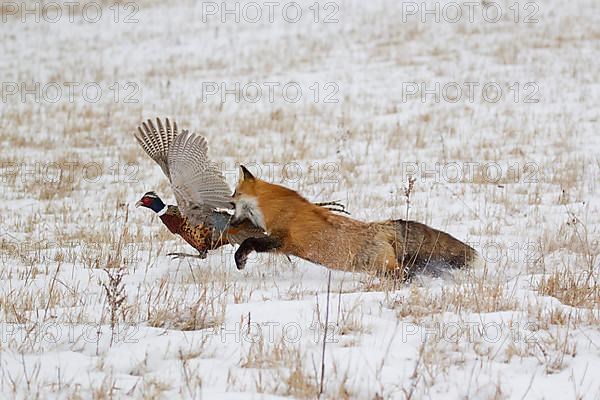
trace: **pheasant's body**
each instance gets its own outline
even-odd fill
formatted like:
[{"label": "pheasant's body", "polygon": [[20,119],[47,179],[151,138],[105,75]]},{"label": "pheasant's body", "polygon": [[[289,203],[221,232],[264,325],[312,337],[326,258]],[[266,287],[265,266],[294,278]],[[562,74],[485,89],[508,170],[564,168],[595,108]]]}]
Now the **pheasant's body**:
[{"label": "pheasant's body", "polygon": [[217,248],[223,244],[217,245],[212,239],[214,230],[202,224],[201,225],[193,226],[188,222],[187,218],[183,217],[177,206],[169,206],[169,207],[166,213],[160,217],[161,220],[164,224],[172,233],[180,236],[201,254],[205,254],[209,250]]},{"label": "pheasant's body", "polygon": [[227,244],[238,244],[249,237],[261,236],[261,231],[247,223],[234,228],[228,225],[232,215],[225,212],[216,211],[209,215],[206,224],[192,225],[186,217],[182,215],[178,207],[173,205],[169,205],[167,210],[160,218],[169,231],[180,236],[201,254],[205,254],[209,250],[213,250]]}]

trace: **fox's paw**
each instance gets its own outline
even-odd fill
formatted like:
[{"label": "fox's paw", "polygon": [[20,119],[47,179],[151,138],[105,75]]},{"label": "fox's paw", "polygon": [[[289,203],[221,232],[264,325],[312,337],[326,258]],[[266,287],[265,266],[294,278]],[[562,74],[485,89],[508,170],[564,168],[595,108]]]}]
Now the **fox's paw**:
[{"label": "fox's paw", "polygon": [[235,260],[237,269],[240,270],[244,269],[245,267],[248,255],[244,252],[242,251],[241,253],[238,249],[235,254]]}]

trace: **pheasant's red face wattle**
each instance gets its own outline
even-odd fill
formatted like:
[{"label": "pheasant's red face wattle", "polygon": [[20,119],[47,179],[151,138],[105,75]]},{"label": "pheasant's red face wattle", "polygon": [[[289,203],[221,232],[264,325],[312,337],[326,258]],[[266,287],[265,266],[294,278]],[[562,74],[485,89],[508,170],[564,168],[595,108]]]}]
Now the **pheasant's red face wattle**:
[{"label": "pheasant's red face wattle", "polygon": [[144,206],[148,207],[152,204],[153,200],[152,198],[148,197],[143,197],[141,200]]}]

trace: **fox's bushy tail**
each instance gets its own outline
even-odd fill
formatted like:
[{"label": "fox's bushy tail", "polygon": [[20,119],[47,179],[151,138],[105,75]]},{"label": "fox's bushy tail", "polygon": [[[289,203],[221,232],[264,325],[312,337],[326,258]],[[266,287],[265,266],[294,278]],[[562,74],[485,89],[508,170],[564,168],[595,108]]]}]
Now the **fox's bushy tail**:
[{"label": "fox's bushy tail", "polygon": [[424,273],[430,275],[438,276],[451,269],[470,268],[481,264],[482,260],[477,251],[467,244],[455,238],[449,234],[415,221],[397,220],[391,221],[396,234],[395,247],[399,266],[404,270],[405,276],[409,277],[417,273]]}]

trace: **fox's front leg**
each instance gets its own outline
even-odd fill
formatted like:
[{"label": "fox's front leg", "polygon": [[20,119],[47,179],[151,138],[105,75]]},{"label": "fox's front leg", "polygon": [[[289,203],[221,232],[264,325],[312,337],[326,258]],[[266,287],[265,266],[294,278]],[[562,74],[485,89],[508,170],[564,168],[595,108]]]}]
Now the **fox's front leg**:
[{"label": "fox's front leg", "polygon": [[252,251],[256,251],[258,253],[271,251],[276,250],[281,247],[281,241],[277,238],[267,236],[267,237],[254,238],[254,237],[249,238],[243,241],[240,246],[237,250],[235,254],[235,259],[236,265],[239,270],[244,269],[248,256]]}]

